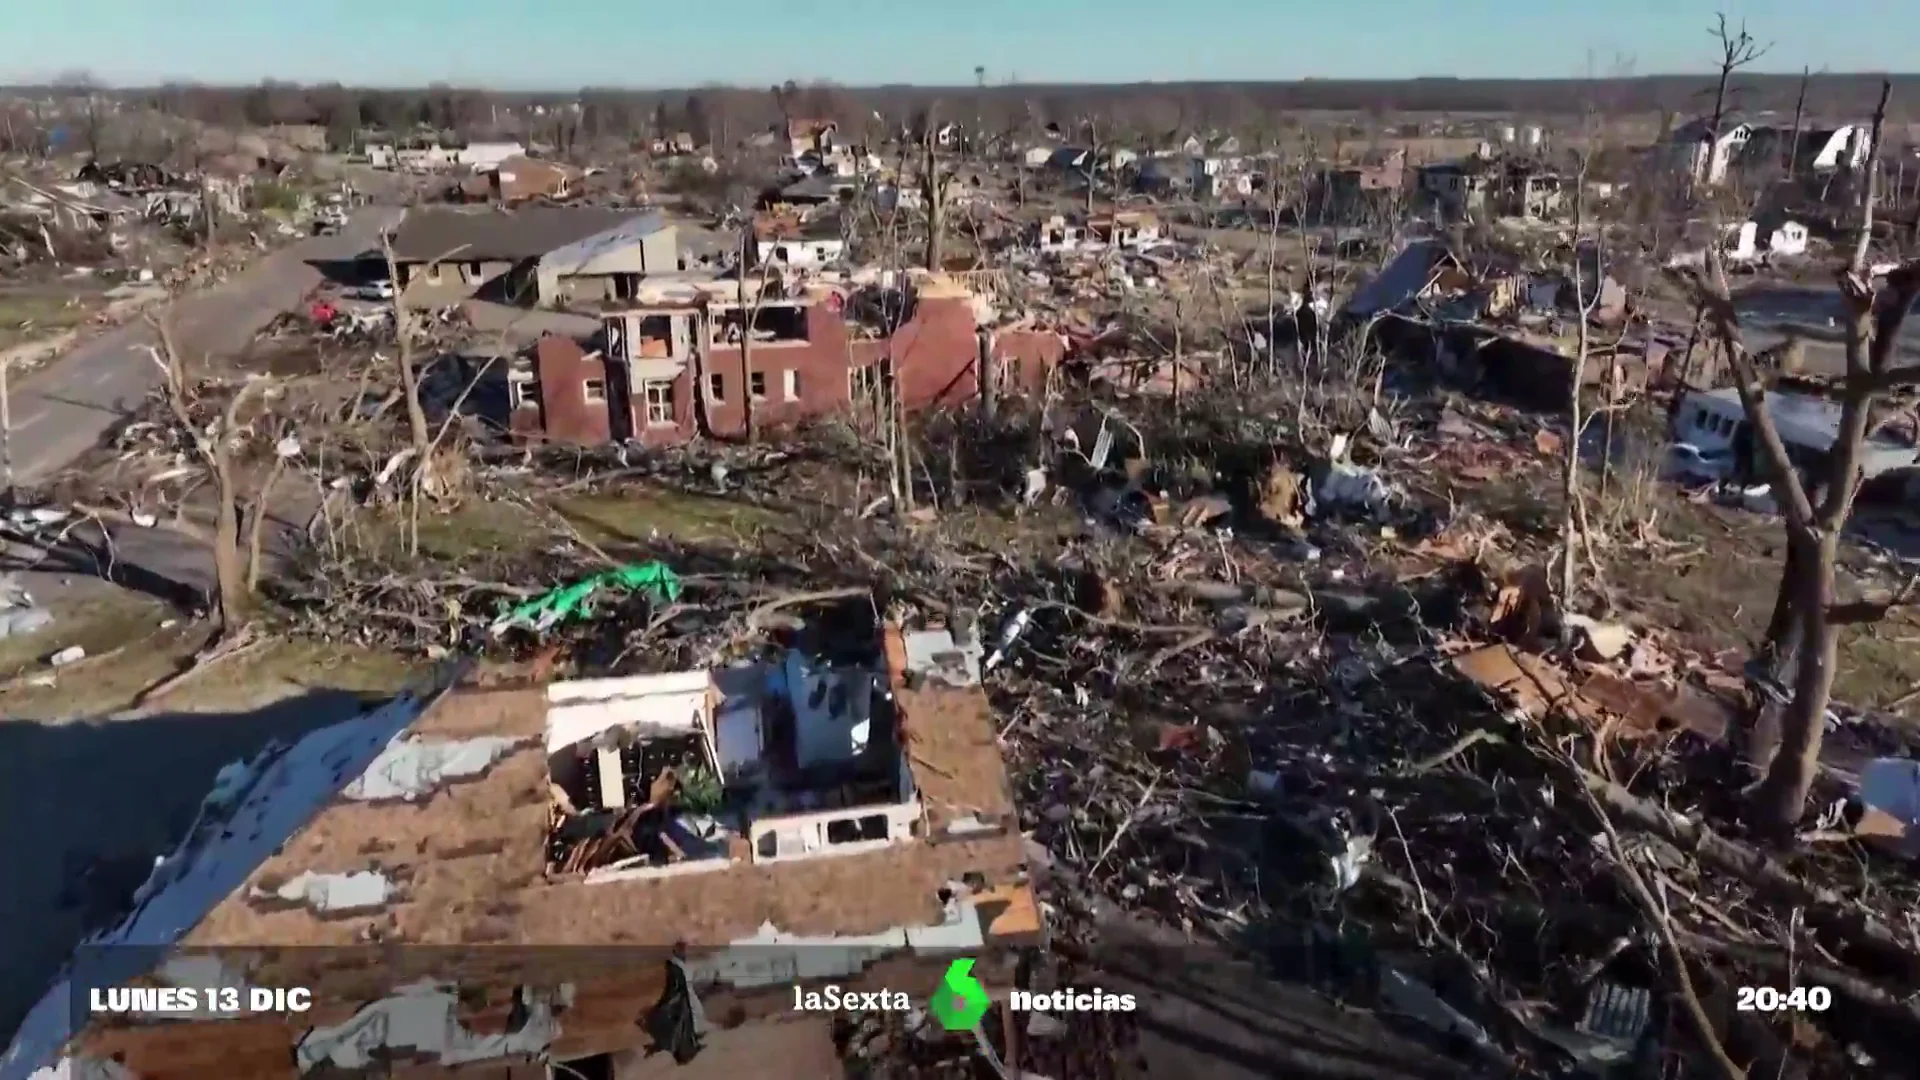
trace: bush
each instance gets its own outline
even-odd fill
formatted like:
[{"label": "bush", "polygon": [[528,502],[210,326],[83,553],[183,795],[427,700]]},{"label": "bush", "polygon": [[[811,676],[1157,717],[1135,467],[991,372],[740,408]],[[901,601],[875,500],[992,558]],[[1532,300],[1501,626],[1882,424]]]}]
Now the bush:
[{"label": "bush", "polygon": [[254,185],[251,200],[256,210],[294,213],[299,209],[302,199],[298,192],[288,185],[276,182],[265,182]]}]

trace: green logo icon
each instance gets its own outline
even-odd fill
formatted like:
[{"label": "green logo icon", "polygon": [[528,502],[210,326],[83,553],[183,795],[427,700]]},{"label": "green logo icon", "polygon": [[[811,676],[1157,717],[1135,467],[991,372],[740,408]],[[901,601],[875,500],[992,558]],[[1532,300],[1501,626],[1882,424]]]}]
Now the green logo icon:
[{"label": "green logo icon", "polygon": [[982,984],[971,975],[976,960],[969,958],[954,960],[943,977],[941,990],[935,993],[928,1009],[947,1031],[970,1031],[976,1027],[989,1008],[990,1000]]}]

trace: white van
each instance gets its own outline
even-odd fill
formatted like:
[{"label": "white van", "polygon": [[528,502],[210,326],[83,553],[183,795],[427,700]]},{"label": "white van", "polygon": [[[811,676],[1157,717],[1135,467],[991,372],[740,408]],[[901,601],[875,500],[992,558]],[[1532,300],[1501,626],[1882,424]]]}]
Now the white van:
[{"label": "white van", "polygon": [[[1730,475],[1762,473],[1744,409],[1736,389],[1727,387],[1687,393],[1680,409],[1674,434],[1676,445],[1692,448],[1679,454],[1709,461],[1731,457]],[[1825,397],[1782,391],[1768,391],[1764,403],[1793,463],[1803,471],[1823,463],[1837,436],[1841,412],[1838,402]],[[1893,469],[1913,466],[1920,457],[1912,444],[1882,432],[1869,434],[1862,459],[1864,479]]]}]

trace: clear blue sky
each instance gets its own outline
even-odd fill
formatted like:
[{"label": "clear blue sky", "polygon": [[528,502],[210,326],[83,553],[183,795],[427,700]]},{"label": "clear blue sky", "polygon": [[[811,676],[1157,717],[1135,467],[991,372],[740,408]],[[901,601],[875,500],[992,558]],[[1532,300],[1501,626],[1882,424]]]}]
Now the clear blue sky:
[{"label": "clear blue sky", "polygon": [[276,79],[398,86],[440,81],[507,88],[650,87],[824,79],[845,83],[970,84],[976,63],[996,82],[1411,77],[1577,77],[1624,54],[1637,74],[1703,71],[1714,49],[1704,30],[1718,10],[1745,19],[1757,38],[1775,43],[1763,70],[1899,71],[1920,67],[1920,2],[1892,0],[959,0],[306,0],[11,0],[0,36],[0,81],[23,81],[83,70],[106,82],[149,84],[168,79],[229,83]]}]

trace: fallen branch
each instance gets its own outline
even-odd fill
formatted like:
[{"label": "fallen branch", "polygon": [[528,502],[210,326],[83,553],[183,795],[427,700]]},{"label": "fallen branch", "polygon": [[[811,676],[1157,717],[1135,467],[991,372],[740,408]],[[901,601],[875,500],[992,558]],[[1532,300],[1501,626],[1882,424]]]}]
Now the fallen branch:
[{"label": "fallen branch", "polygon": [[140,691],[132,701],[130,708],[141,708],[176,690],[221,662],[254,652],[274,639],[256,637],[251,626],[246,626],[236,635],[221,634],[212,644],[196,653],[185,668]]},{"label": "fallen branch", "polygon": [[[1655,930],[1677,994],[1700,1042],[1727,1080],[1746,1080],[1749,1073],[1730,1058],[1704,1005],[1694,986],[1670,916],[1664,905],[1657,900],[1644,878],[1632,864],[1608,813],[1595,796],[1591,784],[1582,789],[1585,800],[1608,839],[1607,857],[1613,869]],[[1577,770],[1570,760],[1562,763]]]},{"label": "fallen branch", "polygon": [[1612,813],[1661,836],[1684,852],[1736,876],[1787,905],[1804,908],[1809,925],[1826,931],[1852,945],[1875,952],[1903,965],[1912,978],[1920,979],[1920,957],[1907,947],[1893,929],[1831,889],[1808,884],[1763,853],[1723,837],[1705,825],[1658,807],[1608,780],[1583,769],[1576,769],[1586,791]]}]

